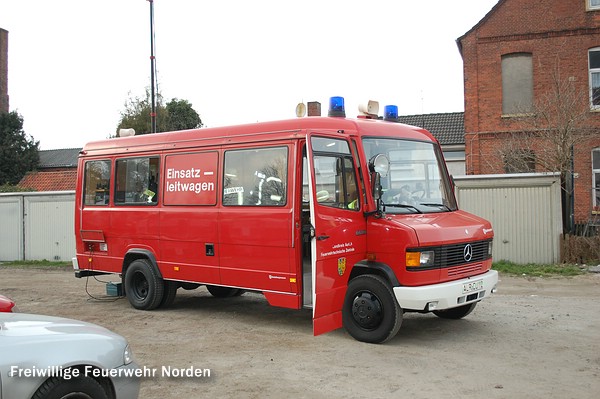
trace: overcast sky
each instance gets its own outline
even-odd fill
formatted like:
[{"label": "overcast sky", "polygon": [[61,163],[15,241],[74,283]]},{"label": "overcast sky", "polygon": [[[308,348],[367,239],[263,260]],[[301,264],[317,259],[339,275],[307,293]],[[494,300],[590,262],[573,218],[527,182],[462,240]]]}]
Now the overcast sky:
[{"label": "overcast sky", "polygon": [[[378,99],[381,110],[385,104],[397,104],[401,115],[464,111],[462,61],[455,41],[477,23],[496,4],[498,0],[305,0],[301,1],[261,0],[200,1],[195,0],[154,0],[157,82],[159,90],[167,101],[173,98],[189,100],[207,127],[290,118],[294,118],[298,102],[320,101],[325,115],[330,96],[345,96],[347,115],[355,117],[359,103]],[[23,116],[25,132],[40,141],[40,149],[75,148],[115,133],[126,99],[142,95],[150,85],[150,3],[146,0],[0,0],[0,27],[9,31],[8,78],[10,108]]]}]

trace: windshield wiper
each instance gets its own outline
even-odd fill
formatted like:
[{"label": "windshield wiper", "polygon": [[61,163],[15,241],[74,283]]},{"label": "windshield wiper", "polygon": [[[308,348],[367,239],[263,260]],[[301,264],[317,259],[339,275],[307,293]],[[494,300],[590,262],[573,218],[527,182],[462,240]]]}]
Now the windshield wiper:
[{"label": "windshield wiper", "polygon": [[420,205],[422,205],[432,207],[439,207],[445,209],[445,210],[450,212],[451,210],[447,205],[438,203],[420,203]]},{"label": "windshield wiper", "polygon": [[395,203],[390,204],[384,203],[384,208],[390,206],[388,207],[393,207],[407,209],[411,209],[415,211],[415,213],[417,213],[422,214],[423,212],[416,207],[412,205],[406,204],[393,204]]}]

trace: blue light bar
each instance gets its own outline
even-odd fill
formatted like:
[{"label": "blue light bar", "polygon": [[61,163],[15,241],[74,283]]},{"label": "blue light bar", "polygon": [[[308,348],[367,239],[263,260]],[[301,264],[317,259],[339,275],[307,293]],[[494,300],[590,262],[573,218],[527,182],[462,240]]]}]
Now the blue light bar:
[{"label": "blue light bar", "polygon": [[330,102],[328,114],[329,117],[346,117],[345,110],[344,102],[344,98],[343,97],[335,96],[337,97],[332,97],[330,98]]},{"label": "blue light bar", "polygon": [[398,120],[398,107],[395,105],[386,105],[384,109],[384,120],[397,122]]}]

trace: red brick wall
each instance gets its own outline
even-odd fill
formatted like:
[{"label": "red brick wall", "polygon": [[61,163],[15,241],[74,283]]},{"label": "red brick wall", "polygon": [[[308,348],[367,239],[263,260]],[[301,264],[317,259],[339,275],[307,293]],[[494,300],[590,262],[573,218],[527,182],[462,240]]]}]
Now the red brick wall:
[{"label": "red brick wall", "polygon": [[[502,116],[501,55],[524,51],[532,54],[534,87],[534,102],[550,90],[556,74],[563,80],[570,80],[586,98],[589,88],[588,65],[588,49],[600,46],[600,11],[586,11],[586,0],[503,0],[476,26],[459,39],[464,65],[466,170],[468,174],[504,173],[503,163],[498,150],[509,135],[497,133],[521,131],[525,124],[515,118]],[[598,130],[598,138],[586,143],[581,143],[575,147],[575,171],[579,176],[575,181],[575,221],[587,220],[591,210],[592,198],[591,149],[600,147],[600,112],[589,111],[587,125]]]}]

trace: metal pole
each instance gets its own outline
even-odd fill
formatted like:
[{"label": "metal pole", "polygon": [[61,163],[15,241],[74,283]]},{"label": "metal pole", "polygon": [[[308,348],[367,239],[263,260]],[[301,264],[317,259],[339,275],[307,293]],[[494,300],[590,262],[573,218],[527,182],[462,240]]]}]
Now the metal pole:
[{"label": "metal pole", "polygon": [[150,112],[151,120],[151,133],[156,133],[157,129],[156,124],[156,111],[155,88],[155,67],[154,44],[154,19],[153,0],[147,0],[150,4],[150,35],[151,53],[150,57],[151,65],[151,114]]},{"label": "metal pole", "polygon": [[575,205],[574,190],[575,189],[574,184],[574,147],[575,146],[571,145],[570,150],[570,188],[569,186],[570,194],[570,205],[569,203],[570,211],[569,217],[570,229],[570,233],[574,235],[575,229],[575,224],[574,209]]}]

